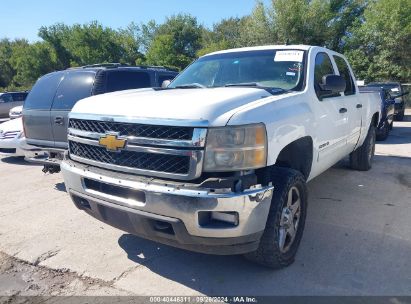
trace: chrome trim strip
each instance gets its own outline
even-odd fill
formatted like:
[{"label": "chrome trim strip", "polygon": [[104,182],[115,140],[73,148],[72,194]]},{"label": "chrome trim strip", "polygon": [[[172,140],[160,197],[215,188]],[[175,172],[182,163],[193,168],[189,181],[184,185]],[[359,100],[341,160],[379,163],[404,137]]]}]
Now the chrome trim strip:
[{"label": "chrome trim strip", "polygon": [[201,171],[203,160],[204,151],[192,151],[194,152],[190,160],[189,170],[188,174],[182,174],[170,173],[158,171],[153,171],[141,169],[132,168],[99,162],[88,159],[82,158],[75,155],[70,154],[70,158],[75,161],[86,164],[107,169],[117,171],[135,174],[142,175],[158,177],[163,178],[171,178],[183,180],[191,180],[197,178],[201,175]]},{"label": "chrome trim strip", "polygon": [[[218,193],[206,188],[191,189],[176,187],[168,185],[161,185],[155,184],[116,178],[106,175],[102,175],[86,170],[81,169],[71,165],[69,163],[65,162],[63,166],[68,166],[70,171],[75,172],[81,179],[88,178],[96,181],[140,191],[157,193],[166,194],[189,197],[206,198],[240,198],[246,196],[253,196],[264,195],[264,199],[275,187],[271,185],[258,187],[247,189],[242,192],[231,192]],[[84,183],[82,183],[83,188],[87,193],[91,190],[85,187]],[[240,205],[243,202],[239,201]]]},{"label": "chrome trim strip", "polygon": [[209,120],[197,120],[175,119],[170,119],[150,117],[139,117],[116,115],[103,115],[83,113],[75,113],[71,112],[69,115],[69,119],[73,118],[74,119],[94,120],[99,121],[119,122],[139,124],[157,125],[161,126],[196,127],[204,128],[209,126]]},{"label": "chrome trim strip", "polygon": [[[119,151],[127,151],[140,152],[156,154],[178,155],[181,156],[189,156],[191,157],[196,150],[181,150],[165,148],[158,148],[141,146],[131,145],[129,143],[127,139],[127,143],[125,147]],[[68,135],[68,140],[70,141],[77,142],[88,145],[97,146],[103,148],[105,147],[101,146],[97,140],[93,140],[85,138],[77,137],[70,135]]]},{"label": "chrome trim strip", "polygon": [[[193,136],[191,140],[177,140],[161,139],[140,137],[128,136],[124,136],[128,143],[140,145],[168,146],[171,147],[204,147],[207,133],[207,129],[194,128],[193,132]],[[85,138],[98,139],[102,136],[106,135],[105,133],[101,133],[91,132],[70,128],[68,130],[69,135],[79,136]]]}]

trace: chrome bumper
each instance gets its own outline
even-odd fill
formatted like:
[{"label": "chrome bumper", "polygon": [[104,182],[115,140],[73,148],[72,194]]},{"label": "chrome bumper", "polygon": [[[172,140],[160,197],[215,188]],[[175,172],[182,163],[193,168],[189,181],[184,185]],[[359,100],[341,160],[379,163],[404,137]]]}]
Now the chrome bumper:
[{"label": "chrome bumper", "polygon": [[[64,160],[60,166],[64,177],[66,188],[72,196],[76,196],[91,200],[97,204],[108,202],[112,208],[118,205],[118,209],[127,209],[154,215],[167,217],[181,221],[190,236],[209,238],[236,238],[263,232],[265,227],[273,193],[273,187],[269,186],[246,190],[240,193],[211,191],[207,189],[192,189],[163,184],[157,184],[133,179],[133,175],[118,174],[114,172],[85,165],[69,160]],[[216,227],[209,228],[201,226],[199,222],[199,213],[203,211],[237,212],[239,221],[237,226],[220,228]],[[139,201],[123,198],[87,188],[84,181],[86,179],[96,181],[109,185],[120,187],[145,193],[145,201]]]}]

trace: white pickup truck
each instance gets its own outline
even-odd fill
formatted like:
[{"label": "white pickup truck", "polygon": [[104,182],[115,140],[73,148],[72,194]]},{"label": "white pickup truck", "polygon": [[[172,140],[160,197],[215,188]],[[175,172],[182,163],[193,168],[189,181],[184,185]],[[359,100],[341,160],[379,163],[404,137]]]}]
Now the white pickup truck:
[{"label": "white pickup truck", "polygon": [[243,254],[251,260],[272,268],[287,266],[293,262],[303,233],[307,209],[307,192],[306,183],[349,155],[352,168],[365,171],[371,169],[375,144],[375,128],[379,120],[381,102],[372,94],[360,95],[350,66],[342,55],[321,47],[298,45],[282,45],[235,49],[213,53],[199,58],[166,87],[124,91],[87,98],[77,103],[70,114],[68,134],[69,150],[61,166],[67,190],[76,206],[103,222],[138,236],[185,249],[212,254]]}]

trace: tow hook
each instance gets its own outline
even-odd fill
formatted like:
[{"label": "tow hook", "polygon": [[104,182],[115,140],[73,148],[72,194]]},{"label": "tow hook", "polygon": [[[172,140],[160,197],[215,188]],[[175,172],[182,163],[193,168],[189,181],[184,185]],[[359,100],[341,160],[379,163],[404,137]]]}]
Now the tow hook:
[{"label": "tow hook", "polygon": [[44,165],[44,166],[42,170],[45,174],[49,173],[50,174],[59,173],[61,170],[59,165]]}]

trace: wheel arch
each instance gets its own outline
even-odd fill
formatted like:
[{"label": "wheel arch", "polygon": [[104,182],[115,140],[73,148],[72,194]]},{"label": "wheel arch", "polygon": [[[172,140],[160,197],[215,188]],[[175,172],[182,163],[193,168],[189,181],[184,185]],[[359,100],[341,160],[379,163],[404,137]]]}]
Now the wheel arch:
[{"label": "wheel arch", "polygon": [[380,115],[377,111],[376,113],[374,113],[371,121],[374,127],[378,127]]},{"label": "wheel arch", "polygon": [[313,139],[309,136],[305,136],[293,141],[285,146],[279,153],[276,159],[274,166],[289,168],[296,170],[302,173],[307,180],[311,172],[313,161]]}]

